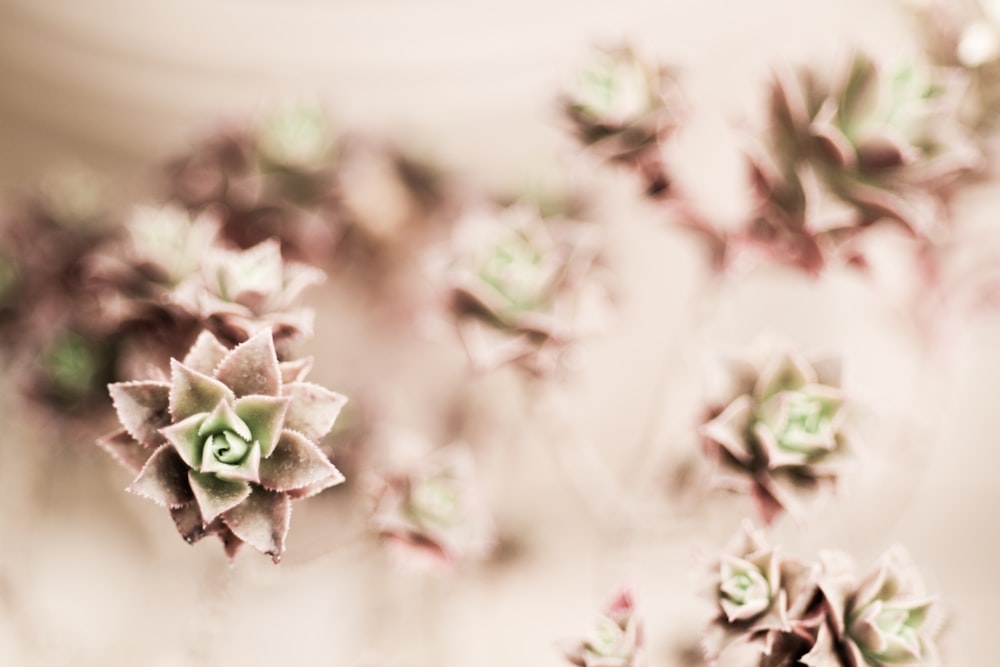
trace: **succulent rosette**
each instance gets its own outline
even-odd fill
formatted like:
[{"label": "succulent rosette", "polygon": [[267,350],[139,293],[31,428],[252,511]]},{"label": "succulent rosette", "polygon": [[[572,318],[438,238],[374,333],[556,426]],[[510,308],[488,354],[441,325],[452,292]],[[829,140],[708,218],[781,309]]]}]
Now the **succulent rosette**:
[{"label": "succulent rosette", "polygon": [[710,564],[709,591],[717,603],[718,613],[705,632],[703,646],[707,658],[714,662],[727,647],[738,642],[751,642],[760,644],[763,655],[776,657],[786,649],[786,635],[794,633],[801,618],[812,602],[816,591],[817,570],[800,561],[783,557],[776,548],[769,545],[761,532],[746,521],[721,556]]},{"label": "succulent rosette", "polygon": [[192,211],[219,211],[223,237],[240,248],[249,248],[271,238],[278,238],[287,256],[314,264],[326,264],[340,234],[334,203],[334,190],[337,143],[325,113],[314,105],[298,103],[277,104],[260,117],[255,125],[223,128],[198,143],[186,154],[178,157],[167,166],[169,197]]},{"label": "succulent rosette", "polygon": [[731,369],[733,395],[723,406],[709,409],[711,417],[702,428],[704,450],[715,464],[718,481],[722,486],[746,492],[751,495],[763,520],[769,523],[785,509],[800,516],[804,503],[822,488],[832,486],[839,476],[838,463],[848,449],[845,402],[840,385],[840,364],[835,360],[810,361],[796,353],[773,346],[758,363],[735,361]]},{"label": "succulent rosette", "polygon": [[849,559],[845,555],[837,553],[826,554],[822,588],[826,612],[825,623],[820,626],[814,647],[801,658],[801,663],[813,667],[888,667],[892,665],[912,665],[924,667],[935,667],[941,664],[937,653],[935,637],[942,623],[935,599],[926,593],[920,575],[905,552],[898,547],[885,553],[868,573],[859,580],[854,577]]},{"label": "succulent rosette", "polygon": [[575,81],[564,94],[561,101],[565,113],[572,123],[580,142],[606,159],[627,164],[638,170],[645,180],[647,192],[652,195],[663,195],[669,190],[670,180],[660,154],[662,144],[676,129],[683,104],[674,73],[667,68],[642,58],[633,48],[624,46],[599,50],[594,58],[580,70]]},{"label": "succulent rosette", "polygon": [[854,52],[842,68],[830,76],[809,67],[777,73],[772,84],[769,104],[770,130],[763,143],[751,153],[750,168],[758,202],[745,238],[780,260],[816,273],[832,257],[853,260],[858,252],[852,245],[864,229],[883,220],[894,221],[916,238],[934,239],[948,219],[944,204],[960,177],[981,167],[982,157],[958,115],[968,84],[960,71],[913,62],[893,71],[884,70],[862,52]]},{"label": "succulent rosette", "polygon": [[447,279],[450,289],[452,310],[457,320],[460,334],[474,364],[481,368],[489,368],[512,362],[537,375],[545,375],[559,370],[569,347],[579,337],[602,329],[611,300],[599,277],[599,246],[593,228],[566,220],[546,220],[529,207],[513,206],[506,209],[469,214],[459,223]]},{"label": "succulent rosette", "polygon": [[493,523],[477,485],[472,458],[465,446],[452,445],[438,450],[408,465],[398,466],[370,482],[376,507],[372,516],[372,526],[400,563],[418,569],[451,571],[465,561],[481,559],[490,554],[496,542]]},{"label": "succulent rosette", "polygon": [[128,490],[168,508],[182,537],[193,543],[208,534],[218,534],[231,558],[244,542],[278,562],[284,552],[292,500],[306,497],[343,481],[343,477],[316,444],[329,432],[346,399],[341,395],[303,380],[308,365],[301,361],[279,363],[270,330],[264,330],[230,350],[209,333],[203,333],[182,361],[172,360],[170,381],[137,381],[111,384],[109,388],[122,428],[98,443],[137,475]]},{"label": "succulent rosette", "polygon": [[647,664],[642,624],[636,609],[633,592],[626,588],[615,593],[607,603],[596,619],[589,632],[583,639],[568,643],[564,649],[564,655],[569,662],[580,667],[643,667]]}]

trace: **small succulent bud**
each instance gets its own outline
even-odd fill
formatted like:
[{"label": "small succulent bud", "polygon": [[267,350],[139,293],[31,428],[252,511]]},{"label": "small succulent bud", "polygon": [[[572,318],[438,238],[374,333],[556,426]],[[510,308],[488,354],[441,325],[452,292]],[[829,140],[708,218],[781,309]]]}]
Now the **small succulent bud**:
[{"label": "small succulent bud", "polygon": [[736,387],[733,395],[721,409],[717,409],[703,427],[705,452],[716,464],[720,484],[751,493],[764,521],[771,522],[783,509],[801,513],[800,503],[823,486],[833,485],[839,474],[835,463],[847,449],[844,401],[840,386],[839,364],[828,361],[812,363],[798,354],[774,348],[758,363],[737,362],[733,369]]},{"label": "small succulent bud", "polygon": [[292,499],[306,497],[343,481],[343,477],[316,445],[329,432],[346,399],[341,395],[302,380],[301,373],[285,373],[277,358],[270,330],[264,330],[230,351],[209,333],[203,333],[182,361],[172,360],[170,382],[142,381],[110,384],[109,388],[122,429],[104,438],[98,443],[137,475],[129,490],[169,509],[182,536],[191,543],[208,534],[217,534],[231,557],[244,542],[278,561],[284,552]]},{"label": "small succulent bud", "polygon": [[529,208],[519,206],[468,216],[460,223],[447,279],[451,289],[452,307],[464,343],[474,364],[487,369],[510,361],[540,376],[559,370],[568,346],[579,337],[602,327],[610,301],[604,288],[595,277],[598,260],[598,246],[592,230],[579,223],[557,220],[545,220]]},{"label": "small succulent bud", "polygon": [[266,114],[258,124],[257,137],[257,147],[263,159],[279,167],[294,169],[311,170],[329,163],[333,142],[333,137],[327,116],[319,107],[309,104],[286,102],[277,105]]},{"label": "small succulent bud", "polygon": [[570,663],[579,667],[643,667],[647,664],[642,626],[639,616],[635,609],[634,596],[630,589],[622,589],[613,595],[604,608],[585,637],[577,642],[568,643],[564,650],[564,655]]},{"label": "small succulent bud", "polygon": [[464,561],[486,558],[496,543],[493,524],[476,482],[472,459],[467,449],[458,445],[452,445],[438,450],[406,467],[390,471],[371,482],[375,505],[372,523],[380,537],[400,563],[419,569],[453,570]]}]

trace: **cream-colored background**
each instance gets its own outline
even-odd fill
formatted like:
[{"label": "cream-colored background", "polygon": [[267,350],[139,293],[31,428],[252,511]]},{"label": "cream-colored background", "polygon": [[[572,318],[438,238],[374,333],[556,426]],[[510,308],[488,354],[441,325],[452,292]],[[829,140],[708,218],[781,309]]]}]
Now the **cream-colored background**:
[{"label": "cream-colored background", "polygon": [[[553,642],[582,632],[605,595],[621,580],[635,583],[646,616],[652,665],[680,664],[675,649],[691,641],[711,610],[698,598],[691,574],[697,552],[719,548],[749,507],[740,500],[697,497],[698,515],[674,520],[659,492],[666,471],[695,447],[689,423],[702,397],[704,361],[769,329],[804,347],[839,351],[848,359],[849,383],[861,399],[859,463],[839,498],[805,526],[782,523],[774,536],[792,552],[810,556],[823,548],[844,548],[865,564],[891,543],[905,543],[952,615],[944,650],[949,665],[990,665],[995,622],[998,487],[995,420],[1000,371],[997,319],[983,316],[963,328],[935,358],[927,355],[893,307],[855,277],[838,275],[814,283],[787,271],[758,270],[714,295],[699,290],[704,271],[691,241],[663,227],[621,177],[574,165],[572,144],[559,129],[553,96],[591,46],[627,37],[681,66],[695,113],[677,148],[681,179],[716,216],[734,216],[742,199],[741,170],[732,125],[755,120],[769,64],[787,59],[825,62],[852,43],[889,58],[906,56],[911,46],[903,17],[891,3],[865,0],[661,0],[657,2],[390,0],[290,1],[0,0],[0,179],[6,184],[32,184],[51,168],[75,159],[107,175],[121,201],[142,192],[151,166],[224,117],[244,117],[283,95],[310,95],[328,104],[340,126],[383,132],[490,186],[510,189],[572,184],[596,188],[603,197],[621,300],[621,322],[611,334],[584,347],[579,376],[545,409],[532,411],[509,374],[477,380],[470,393],[483,418],[470,432],[499,523],[520,545],[509,558],[442,581],[393,572],[336,500],[322,496],[296,506],[288,558],[279,568],[248,552],[230,569],[211,540],[192,549],[177,538],[164,511],[121,491],[128,479],[88,443],[93,434],[39,429],[22,422],[11,399],[4,400],[0,458],[0,665],[339,665],[378,664],[425,667],[562,664]],[[392,327],[334,284],[316,295],[318,380],[334,388],[374,387],[401,422],[427,430],[464,379],[458,350]],[[580,492],[600,499],[605,478],[619,480],[647,501],[618,526],[593,518]],[[996,198],[985,185],[959,207],[962,214],[988,223]],[[647,427],[654,432],[650,451],[636,451]],[[666,354],[669,363],[662,393],[656,369]]]}]

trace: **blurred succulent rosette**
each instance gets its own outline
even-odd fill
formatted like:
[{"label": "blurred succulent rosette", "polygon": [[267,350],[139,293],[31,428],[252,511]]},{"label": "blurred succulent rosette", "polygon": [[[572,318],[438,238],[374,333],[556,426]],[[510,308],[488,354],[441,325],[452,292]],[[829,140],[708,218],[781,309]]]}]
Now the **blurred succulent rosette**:
[{"label": "blurred succulent rosette", "polygon": [[749,152],[749,164],[756,201],[749,223],[739,239],[757,254],[817,274],[831,261],[866,264],[859,236],[869,227],[883,221],[894,221],[907,235],[933,244],[947,227],[948,211],[946,204],[960,178],[982,167],[982,156],[958,113],[967,90],[967,78],[957,69],[933,66],[916,60],[889,71],[860,51],[855,51],[830,73],[808,67],[778,69],[772,80],[768,108],[768,130]]},{"label": "blurred succulent rosette", "polygon": [[630,45],[597,50],[593,58],[577,73],[576,79],[561,96],[561,105],[581,144],[604,159],[625,164],[637,170],[642,177],[648,195],[663,196],[670,192],[671,180],[662,158],[663,143],[671,136],[679,123],[685,107],[675,72],[642,56]]},{"label": "blurred succulent rosette", "polygon": [[456,443],[434,450],[420,437],[407,433],[396,433],[389,449],[400,457],[384,467],[381,472],[373,472],[368,481],[374,504],[371,525],[398,564],[416,570],[427,570],[445,573],[453,571],[466,562],[484,559],[491,554],[496,544],[495,527],[477,478],[471,453],[465,445]]},{"label": "blurred succulent rosette", "polygon": [[807,505],[818,492],[835,484],[849,443],[844,396],[841,387],[840,361],[832,358],[812,361],[776,342],[760,340],[755,358],[730,360],[728,376],[730,386],[728,397],[710,408],[702,430],[704,452],[714,466],[716,483],[720,486],[750,494],[761,518],[768,523],[787,510],[800,519]]},{"label": "blurred succulent rosette", "polygon": [[783,556],[778,548],[771,546],[760,531],[747,520],[720,556],[710,561],[707,576],[709,594],[717,604],[717,614],[703,634],[703,647],[707,658],[713,662],[730,646],[739,642],[749,642],[758,645],[763,655],[775,659],[793,644],[788,638],[800,631],[801,619],[810,613],[816,594],[818,569],[804,562]]},{"label": "blurred succulent rosette", "polygon": [[166,166],[167,198],[194,212],[212,210],[219,217],[223,237],[240,248],[248,248],[275,237],[289,258],[320,265],[327,263],[339,237],[334,202],[334,174],[337,157],[337,142],[327,114],[319,105],[306,102],[287,101],[274,105],[260,115],[255,123],[221,128],[193,145],[188,152],[177,157]]},{"label": "blurred succulent rosette", "polygon": [[543,218],[537,210],[523,204],[502,208],[488,208],[468,212],[456,225],[454,237],[444,260],[443,279],[451,312],[473,365],[483,370],[511,363],[535,375],[546,376],[564,370],[572,344],[607,327],[611,302],[601,263],[599,234],[591,224],[560,218]]},{"label": "blurred succulent rosette", "polygon": [[346,399],[339,394],[303,380],[309,364],[305,361],[279,362],[270,330],[265,329],[231,350],[207,332],[202,333],[182,361],[172,360],[170,379],[113,383],[109,388],[122,429],[99,440],[101,446],[137,475],[128,490],[169,509],[180,535],[192,543],[211,533],[219,536],[231,558],[244,542],[278,562],[284,552],[292,500],[307,497],[343,481],[343,477],[318,447],[318,442],[329,432]]},{"label": "blurred succulent rosette", "polygon": [[641,618],[636,609],[634,594],[630,588],[624,587],[613,594],[595,620],[588,633],[579,640],[566,642],[563,650],[565,658],[572,664],[578,667],[645,667],[647,662]]},{"label": "blurred succulent rosette", "polygon": [[913,665],[923,667],[936,667],[941,664],[935,640],[943,625],[943,615],[935,598],[927,594],[921,576],[908,555],[902,548],[896,547],[886,552],[863,577],[856,577],[851,559],[840,552],[824,553],[820,588],[822,592],[824,615],[817,627],[815,643],[809,651],[800,658],[802,664],[812,667],[888,667],[892,665]]}]

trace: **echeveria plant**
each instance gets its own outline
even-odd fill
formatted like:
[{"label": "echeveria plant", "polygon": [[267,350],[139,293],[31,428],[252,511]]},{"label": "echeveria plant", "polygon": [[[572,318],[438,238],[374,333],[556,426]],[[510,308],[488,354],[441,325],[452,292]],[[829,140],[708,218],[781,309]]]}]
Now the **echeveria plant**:
[{"label": "echeveria plant", "polygon": [[893,665],[918,665],[922,667],[935,667],[940,664],[935,639],[941,620],[935,599],[927,594],[920,576],[906,553],[898,547],[884,554],[860,581],[854,575],[847,555],[831,553],[825,555],[822,589],[826,613],[825,622],[819,628],[815,645],[800,661],[812,667],[889,667]]},{"label": "echeveria plant", "polygon": [[669,192],[670,180],[661,157],[662,143],[676,130],[683,105],[674,74],[666,68],[640,57],[634,49],[622,46],[598,51],[595,58],[578,73],[576,80],[563,95],[562,104],[565,113],[570,120],[581,143],[606,159],[624,163],[636,168],[643,177],[648,194],[659,196]]},{"label": "echeveria plant", "polygon": [[769,545],[761,532],[747,521],[719,558],[712,562],[709,580],[710,592],[718,605],[718,614],[706,630],[703,640],[703,647],[708,658],[713,661],[729,646],[737,642],[752,642],[760,644],[763,655],[775,656],[785,649],[784,635],[793,633],[796,625],[810,604],[816,590],[816,569],[800,561],[783,557],[776,548]]},{"label": "echeveria plant", "polygon": [[751,173],[758,199],[756,211],[746,232],[747,240],[775,258],[816,273],[831,257],[857,261],[859,251],[851,244],[862,230],[882,220],[894,221],[916,238],[934,238],[948,218],[943,204],[957,178],[981,166],[981,154],[957,115],[967,86],[960,71],[913,62],[893,71],[882,69],[866,55],[856,51],[832,77],[811,67],[778,73],[773,80],[769,105],[770,133],[750,158]]},{"label": "echeveria plant", "polygon": [[840,383],[840,364],[833,360],[812,362],[797,353],[774,347],[757,362],[735,361],[732,366],[733,394],[723,405],[710,410],[711,417],[702,428],[704,449],[715,465],[718,481],[723,486],[747,492],[751,495],[763,520],[770,523],[784,509],[800,515],[803,502],[821,488],[833,485],[839,474],[837,463],[846,450],[848,441],[844,426],[846,413]]},{"label": "echeveria plant", "polygon": [[278,561],[284,553],[292,500],[309,496],[344,480],[317,444],[330,430],[346,399],[341,395],[303,380],[305,366],[300,362],[279,363],[270,330],[264,330],[230,351],[209,333],[203,333],[182,361],[172,360],[170,381],[137,381],[111,384],[109,388],[122,429],[103,438],[99,443],[137,476],[128,489],[169,509],[180,534],[191,543],[209,534],[218,534],[231,558],[244,542]]},{"label": "echeveria plant", "polygon": [[613,595],[595,621],[587,635],[578,641],[568,643],[564,650],[564,655],[569,662],[580,667],[643,667],[647,664],[641,620],[635,608],[634,595],[630,589],[622,589]]},{"label": "echeveria plant", "polygon": [[544,375],[559,370],[568,348],[577,338],[600,328],[611,300],[597,276],[599,247],[593,230],[583,224],[564,220],[546,220],[529,207],[515,206],[504,209],[468,215],[458,226],[447,280],[450,287],[452,310],[457,319],[460,334],[474,364],[484,369],[512,362],[535,374]]},{"label": "echeveria plant", "polygon": [[453,570],[464,561],[481,559],[489,555],[496,542],[492,518],[478,488],[472,458],[467,449],[459,445],[450,445],[408,465],[397,465],[371,482],[375,505],[371,523],[380,537],[401,564],[419,569]]}]

